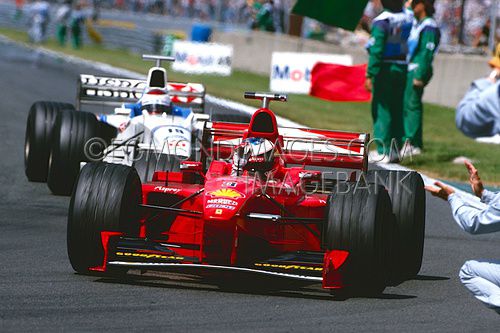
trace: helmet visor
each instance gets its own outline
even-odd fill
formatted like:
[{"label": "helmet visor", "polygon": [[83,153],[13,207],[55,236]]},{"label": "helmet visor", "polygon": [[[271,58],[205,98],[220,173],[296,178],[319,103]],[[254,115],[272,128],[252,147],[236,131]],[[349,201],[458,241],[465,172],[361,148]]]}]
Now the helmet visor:
[{"label": "helmet visor", "polygon": [[172,115],[172,106],[170,105],[156,104],[150,104],[146,105],[143,105],[142,108],[143,112],[144,110],[151,114],[161,114],[165,113],[170,115],[171,113]]}]

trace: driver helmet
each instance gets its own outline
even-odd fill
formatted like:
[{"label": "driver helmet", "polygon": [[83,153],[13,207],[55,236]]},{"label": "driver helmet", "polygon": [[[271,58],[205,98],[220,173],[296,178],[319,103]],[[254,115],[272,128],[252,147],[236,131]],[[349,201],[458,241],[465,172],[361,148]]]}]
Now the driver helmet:
[{"label": "driver helmet", "polygon": [[141,110],[147,112],[151,115],[172,114],[172,104],[169,95],[160,90],[154,90],[144,94],[141,100]]},{"label": "driver helmet", "polygon": [[243,170],[247,171],[263,173],[273,170],[275,157],[274,154],[275,145],[270,141],[263,138],[247,138],[237,147],[233,159],[233,175],[240,175]]}]

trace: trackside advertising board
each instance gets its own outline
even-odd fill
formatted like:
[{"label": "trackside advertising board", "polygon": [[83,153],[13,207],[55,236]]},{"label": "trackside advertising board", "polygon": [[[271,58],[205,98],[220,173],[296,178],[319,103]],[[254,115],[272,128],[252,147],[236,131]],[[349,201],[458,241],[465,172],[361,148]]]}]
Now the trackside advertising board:
[{"label": "trackside advertising board", "polygon": [[351,55],[338,55],[326,54],[306,53],[274,52],[272,58],[270,82],[270,90],[274,92],[302,94],[309,94],[311,86],[311,72],[314,66],[318,62],[322,62],[350,66],[354,63]]},{"label": "trackside advertising board", "polygon": [[175,61],[172,65],[172,70],[185,73],[194,74],[217,74],[223,76],[227,76],[231,75],[233,51],[233,46],[205,43],[199,43],[184,41],[175,41],[173,45],[173,56],[175,57]]}]

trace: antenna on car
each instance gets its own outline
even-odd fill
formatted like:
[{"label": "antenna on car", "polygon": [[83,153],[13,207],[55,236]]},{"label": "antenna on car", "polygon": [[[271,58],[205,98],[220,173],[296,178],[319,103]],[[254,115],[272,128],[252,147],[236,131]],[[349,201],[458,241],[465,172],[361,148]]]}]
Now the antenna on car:
[{"label": "antenna on car", "polygon": [[142,55],[142,59],[148,61],[156,61],[156,67],[161,67],[161,62],[164,61],[174,62],[176,58],[172,57],[163,56],[155,55]]},{"label": "antenna on car", "polygon": [[288,98],[289,97],[285,94],[279,94],[260,92],[245,92],[244,94],[244,98],[249,99],[253,99],[262,100],[262,108],[264,108],[268,109],[271,101],[276,101],[287,102]]}]

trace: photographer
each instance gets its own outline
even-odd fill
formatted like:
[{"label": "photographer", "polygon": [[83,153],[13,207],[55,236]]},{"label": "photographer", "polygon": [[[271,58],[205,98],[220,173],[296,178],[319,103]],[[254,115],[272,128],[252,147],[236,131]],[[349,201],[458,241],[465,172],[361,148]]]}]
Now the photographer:
[{"label": "photographer", "polygon": [[456,126],[466,135],[473,138],[494,136],[500,133],[500,45],[498,45],[494,56],[489,63],[493,70],[488,78],[479,79],[473,82],[469,90],[458,106],[456,112]]},{"label": "photographer", "polygon": [[[459,227],[466,232],[472,234],[484,234],[500,231],[500,192],[495,193],[485,190],[477,170],[469,161],[465,163],[469,173],[471,187],[476,196],[480,198],[483,204],[481,209],[477,204],[473,204],[467,199],[456,193],[454,189],[440,182],[436,182],[436,187],[430,185],[425,188],[433,195],[448,201],[451,205],[453,216]],[[489,307],[500,313],[500,260],[469,260],[462,267],[459,274],[460,279],[467,289],[469,289],[475,297]]]}]

